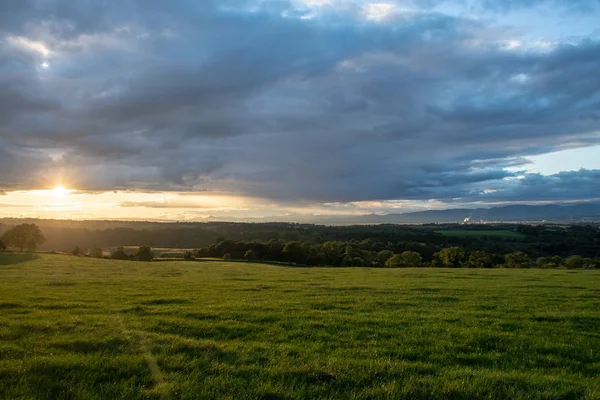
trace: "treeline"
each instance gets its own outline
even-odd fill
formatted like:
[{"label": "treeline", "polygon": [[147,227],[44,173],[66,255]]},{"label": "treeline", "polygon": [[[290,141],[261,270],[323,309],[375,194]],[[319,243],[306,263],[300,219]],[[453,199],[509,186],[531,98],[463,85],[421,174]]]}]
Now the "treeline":
[{"label": "treeline", "polygon": [[[48,240],[39,248],[46,251],[69,251],[77,246],[88,249],[99,247],[104,249],[122,246],[136,246],[148,245],[155,248],[166,248],[187,249],[208,247],[223,238],[238,242],[267,242],[271,241],[307,243],[313,245],[340,241],[352,244],[368,240],[377,243],[408,243],[425,244],[432,249],[422,256],[426,259],[434,252],[447,247],[461,247],[469,253],[478,250],[496,254],[505,254],[517,251],[524,252],[532,258],[558,256],[566,258],[572,255],[593,258],[600,256],[600,232],[597,226],[587,225],[558,226],[496,225],[441,225],[435,224],[419,226],[384,225],[332,226],[284,223],[226,223],[220,222],[198,223],[99,222],[71,221],[52,221],[40,220],[38,225]],[[512,235],[489,235],[490,231],[515,233]],[[464,232],[469,235],[447,235],[445,231]],[[13,225],[4,225],[0,230],[9,230]]]},{"label": "treeline", "polygon": [[127,253],[122,245],[111,251],[109,257],[105,256],[103,250],[100,248],[94,248],[87,250],[76,247],[70,252],[73,256],[97,258],[108,258],[118,260],[143,261],[152,261],[154,257],[151,246],[141,246],[133,253]]},{"label": "treeline", "polygon": [[577,269],[586,268],[593,269],[600,268],[600,257],[591,258],[574,255],[565,258],[558,256],[532,258],[524,252],[516,251],[504,254],[490,253],[482,250],[468,251],[458,246],[442,248],[433,245],[411,242],[401,242],[397,244],[378,242],[367,239],[360,242],[328,241],[321,244],[314,244],[298,242],[286,242],[274,240],[267,242],[245,242],[229,240],[221,240],[210,246],[186,253],[185,259],[204,258],[218,258],[226,260],[265,261],[290,263],[313,266],[354,266],[398,268],[405,267],[498,268],[560,268]]}]

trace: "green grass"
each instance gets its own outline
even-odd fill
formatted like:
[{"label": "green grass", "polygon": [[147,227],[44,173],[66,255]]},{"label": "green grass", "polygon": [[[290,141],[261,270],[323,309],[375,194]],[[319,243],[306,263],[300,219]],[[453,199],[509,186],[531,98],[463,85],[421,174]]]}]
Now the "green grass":
[{"label": "green grass", "polygon": [[309,398],[340,399],[600,399],[600,271],[528,270],[293,268],[255,264],[212,262],[164,262],[142,263],[55,256],[0,255],[0,399],[305,399]]},{"label": "green grass", "polygon": [[453,237],[471,237],[488,236],[510,238],[517,239],[521,239],[527,236],[522,233],[508,230],[478,230],[458,229],[455,230],[440,230],[436,232],[446,236]]}]

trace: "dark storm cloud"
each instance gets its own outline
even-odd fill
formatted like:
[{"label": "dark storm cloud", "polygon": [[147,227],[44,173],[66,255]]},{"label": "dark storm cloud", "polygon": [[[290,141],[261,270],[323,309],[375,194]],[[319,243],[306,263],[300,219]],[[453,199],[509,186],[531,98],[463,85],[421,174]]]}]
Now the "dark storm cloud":
[{"label": "dark storm cloud", "polygon": [[[0,185],[6,188],[33,188],[61,181],[82,190],[218,190],[274,199],[338,202],[379,199],[495,201],[500,198],[582,198],[596,194],[584,187],[599,180],[593,170],[548,177],[527,174],[523,180],[503,168],[527,164],[524,157],[578,144],[582,146],[599,143],[600,99],[600,43],[591,39],[548,47],[508,48],[515,35],[510,29],[429,11],[398,13],[384,22],[366,20],[358,5],[303,19],[309,11],[292,2],[213,1],[168,3],[160,1],[89,2],[31,1],[5,1],[0,21]],[[515,6],[507,0],[502,7]]]}]

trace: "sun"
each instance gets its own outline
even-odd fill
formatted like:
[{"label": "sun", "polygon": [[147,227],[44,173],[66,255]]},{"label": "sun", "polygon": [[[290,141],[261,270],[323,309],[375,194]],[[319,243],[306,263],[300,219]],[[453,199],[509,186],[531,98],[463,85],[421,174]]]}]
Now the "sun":
[{"label": "sun", "polygon": [[61,185],[58,185],[52,189],[52,192],[55,197],[62,197],[68,194],[70,192]]}]

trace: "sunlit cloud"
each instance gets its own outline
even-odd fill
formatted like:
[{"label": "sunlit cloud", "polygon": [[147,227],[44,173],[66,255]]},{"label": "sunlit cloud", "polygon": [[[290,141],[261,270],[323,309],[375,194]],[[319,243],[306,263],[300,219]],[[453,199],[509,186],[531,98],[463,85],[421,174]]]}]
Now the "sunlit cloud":
[{"label": "sunlit cloud", "polygon": [[42,41],[33,40],[26,37],[20,36],[8,36],[7,39],[8,43],[22,48],[34,53],[46,59],[52,55],[53,51],[49,48],[47,44]]},{"label": "sunlit cloud", "polygon": [[397,6],[391,3],[386,3],[382,2],[380,3],[370,3],[364,6],[362,10],[363,14],[368,20],[375,21],[384,21],[392,17],[397,11]]}]

